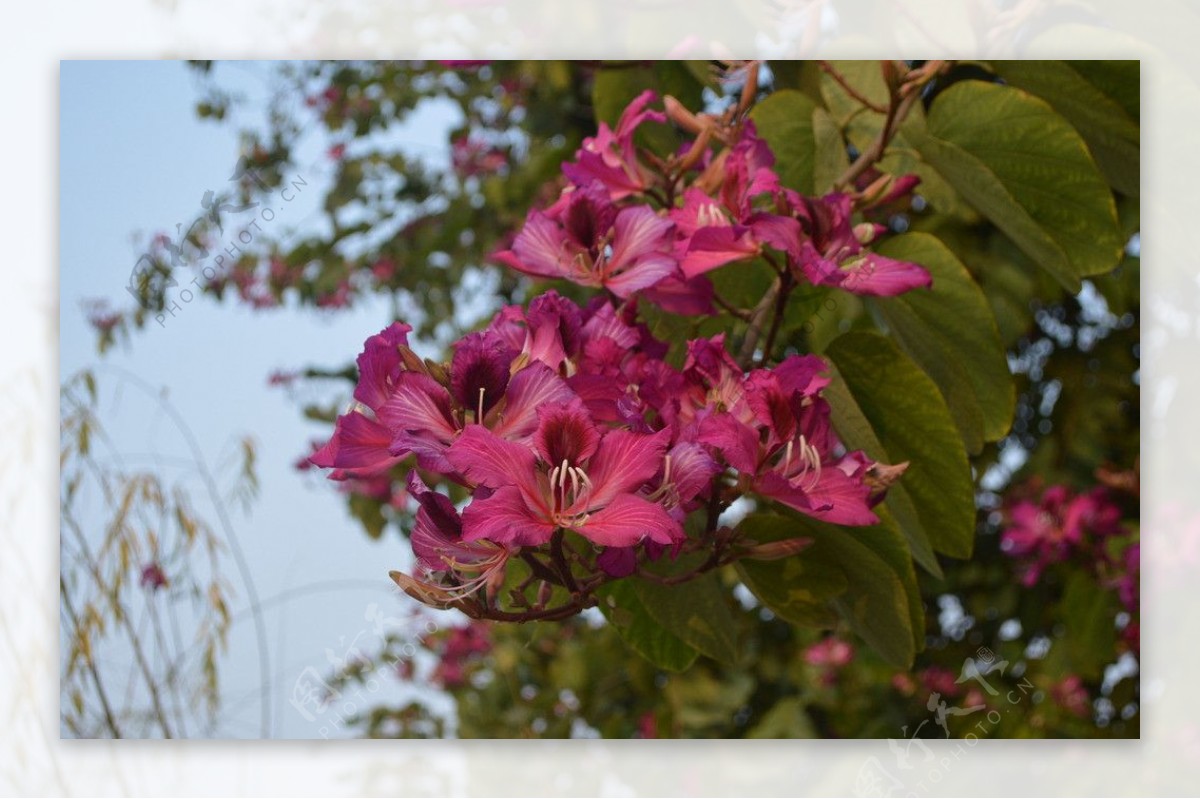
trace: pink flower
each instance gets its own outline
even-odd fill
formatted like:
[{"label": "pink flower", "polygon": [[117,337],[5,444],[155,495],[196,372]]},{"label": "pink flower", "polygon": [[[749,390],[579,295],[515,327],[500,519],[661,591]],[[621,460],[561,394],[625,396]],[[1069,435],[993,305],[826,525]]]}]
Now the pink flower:
[{"label": "pink flower", "polygon": [[824,667],[841,667],[849,663],[854,658],[854,649],[851,644],[834,636],[829,636],[803,650],[803,660],[810,665]]},{"label": "pink flower", "polygon": [[619,209],[612,204],[599,183],[591,183],[588,187],[567,192],[550,212],[532,211],[510,249],[493,254],[494,260],[530,276],[565,279],[582,285],[608,289],[623,299],[679,273],[672,251],[673,224],[642,204]]},{"label": "pink flower", "polygon": [[775,160],[767,144],[756,135],[753,123],[747,123],[740,139],[725,156],[719,202],[696,187],[685,190],[683,206],[670,212],[679,234],[677,244],[681,270],[687,277],[692,278],[730,262],[755,257],[768,245],[784,253],[797,253],[800,247],[800,226],[794,218],[753,209],[753,199],[764,195],[772,197],[781,190],[778,178],[771,168]]},{"label": "pink flower", "polygon": [[863,245],[874,239],[881,229],[873,225],[855,226],[851,224],[852,202],[847,195],[834,193],[821,198],[805,198],[793,192],[784,191],[806,235],[794,256],[796,268],[812,284],[833,286],[858,295],[893,296],[915,288],[932,286],[932,278],[924,268],[916,264],[895,260],[864,250]]},{"label": "pink flower", "polygon": [[656,100],[658,95],[648,89],[634,99],[621,115],[615,131],[602,121],[596,136],[584,139],[582,147],[576,154],[576,162],[563,164],[563,172],[576,187],[586,187],[598,180],[612,200],[618,200],[633,194],[640,194],[653,184],[653,175],[639,160],[633,140],[637,128],[645,121],[665,122],[666,117],[662,112],[646,110],[647,106]]},{"label": "pink flower", "polygon": [[447,496],[429,490],[414,470],[408,477],[408,490],[419,504],[414,526],[410,535],[413,549],[419,568],[428,576],[442,574],[449,575],[453,582],[450,593],[466,596],[483,586],[490,598],[494,596],[503,582],[506,564],[512,552],[509,548],[487,541],[463,541],[461,517]]},{"label": "pink flower", "polygon": [[631,546],[646,537],[664,544],[683,538],[682,527],[660,506],[636,494],[661,469],[670,431],[649,434],[597,429],[580,403],[549,405],[541,409],[532,447],[507,441],[479,426],[469,426],[446,454],[451,463],[476,486],[475,497],[463,514],[463,540],[484,540],[531,547],[548,542],[556,528],[572,530],[597,543],[608,546]]},{"label": "pink flower", "polygon": [[513,371],[513,363],[518,354],[497,332],[489,331],[468,335],[458,343],[449,371],[449,386],[438,382],[429,372],[408,369],[401,352],[407,349],[407,325],[393,326],[369,340],[359,360],[360,379],[354,396],[364,407],[339,416],[331,442],[310,458],[315,465],[341,469],[351,476],[366,476],[387,470],[408,455],[415,455],[422,468],[453,474],[444,453],[462,432],[468,417],[508,439],[519,440],[531,436],[537,424],[536,409],[544,403],[566,401],[574,396],[563,380],[539,361]]},{"label": "pink flower", "polygon": [[829,405],[818,393],[829,381],[820,375],[826,366],[817,356],[792,356],[773,370],[757,369],[742,379],[736,389],[727,376],[723,377],[718,401],[726,410],[711,414],[700,422],[698,440],[715,448],[733,468],[750,479],[752,490],[801,512],[832,523],[847,525],[872,525],[879,520],[870,509],[873,503],[866,475],[875,464],[860,452],[834,454],[842,447],[831,429]]},{"label": "pink flower", "polygon": [[140,574],[140,585],[145,589],[152,591],[157,591],[167,587],[169,583],[164,571],[158,563],[151,563],[144,566]]},{"label": "pink flower", "polygon": [[1051,687],[1051,696],[1054,702],[1072,714],[1084,718],[1089,717],[1092,711],[1090,698],[1087,690],[1081,678],[1077,675],[1069,675]]}]

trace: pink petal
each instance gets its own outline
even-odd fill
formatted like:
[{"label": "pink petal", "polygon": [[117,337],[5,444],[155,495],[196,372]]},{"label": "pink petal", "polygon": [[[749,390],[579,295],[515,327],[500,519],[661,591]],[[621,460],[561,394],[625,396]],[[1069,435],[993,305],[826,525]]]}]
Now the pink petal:
[{"label": "pink petal", "polygon": [[589,502],[589,507],[600,507],[608,505],[616,496],[634,491],[656,474],[662,466],[666,448],[670,438],[670,431],[666,429],[647,435],[619,429],[609,431],[603,438],[596,453],[586,469],[593,486]]},{"label": "pink petal", "polygon": [[388,398],[391,382],[399,374],[401,362],[397,345],[407,346],[407,334],[412,330],[411,326],[400,322],[396,322],[379,333],[368,338],[357,360],[359,379],[354,392],[354,398],[376,412]]},{"label": "pink petal", "polygon": [[549,541],[555,529],[553,525],[541,518],[529,506],[522,491],[514,486],[503,486],[486,497],[476,497],[463,511],[463,541],[485,540],[517,546],[538,546]]},{"label": "pink petal", "polygon": [[543,213],[535,210],[530,212],[522,229],[515,239],[511,251],[494,254],[493,259],[531,276],[544,277],[564,277],[566,273],[563,263],[567,239],[560,226]]},{"label": "pink petal", "polygon": [[705,227],[696,231],[689,241],[687,251],[680,262],[680,269],[686,277],[693,278],[731,262],[752,257],[759,252],[759,244],[747,229],[740,227]]},{"label": "pink petal", "polygon": [[853,267],[842,270],[845,276],[839,288],[858,295],[881,296],[894,296],[919,287],[929,288],[932,284],[932,278],[928,271],[916,264],[892,259],[872,253],[865,253]]},{"label": "pink petal", "polygon": [[471,482],[495,488],[508,485],[529,485],[535,483],[535,454],[528,446],[507,441],[478,425],[469,425],[446,453],[447,460]]},{"label": "pink petal", "polygon": [[328,443],[309,458],[310,462],[319,467],[355,470],[353,476],[360,476],[385,470],[403,458],[389,452],[392,434],[386,427],[358,412],[352,412],[338,417],[333,435]]},{"label": "pink petal", "polygon": [[752,428],[738,421],[726,413],[719,413],[705,418],[701,423],[697,440],[712,447],[720,453],[728,464],[743,473],[752,475],[758,470],[758,436]]},{"label": "pink petal", "polygon": [[427,375],[416,372],[402,372],[397,380],[392,394],[378,412],[379,420],[394,432],[407,432],[435,436],[448,442],[456,435],[457,427],[453,420],[450,395],[447,389]]},{"label": "pink petal", "polygon": [[661,506],[631,494],[622,494],[613,499],[604,509],[590,515],[585,523],[574,529],[583,536],[596,543],[611,547],[626,547],[634,545],[646,537],[659,543],[668,544],[685,537],[682,528]]},{"label": "pink petal", "polygon": [[533,434],[538,424],[537,409],[545,405],[567,402],[575,396],[561,377],[543,363],[535,361],[517,372],[510,380],[506,394],[506,403],[498,421],[492,427],[493,432],[502,437],[512,440],[522,439]]},{"label": "pink petal", "polygon": [[580,465],[595,453],[600,442],[600,432],[592,422],[582,403],[577,400],[573,403],[542,406],[538,411],[539,423],[533,438],[533,445],[544,463],[555,466],[565,461],[572,465]]}]

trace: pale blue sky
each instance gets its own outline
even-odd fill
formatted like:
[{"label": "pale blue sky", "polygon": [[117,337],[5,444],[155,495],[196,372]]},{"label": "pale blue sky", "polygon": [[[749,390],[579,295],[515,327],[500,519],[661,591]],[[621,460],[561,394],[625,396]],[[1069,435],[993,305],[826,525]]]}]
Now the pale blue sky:
[{"label": "pale blue sky", "polygon": [[[319,737],[330,713],[310,721],[289,704],[292,688],[307,666],[328,673],[327,651],[340,655],[359,634],[357,646],[367,649],[375,638],[367,607],[376,602],[387,617],[399,615],[401,601],[386,575],[388,570],[407,563],[406,548],[394,534],[372,543],[347,513],[344,502],[318,474],[300,474],[291,467],[310,441],[328,431],[321,425],[305,421],[285,391],[266,386],[270,372],[310,365],[342,366],[359,353],[363,340],[389,322],[387,304],[374,301],[348,312],[252,311],[228,301],[219,306],[209,298],[194,299],[162,328],[154,322],[100,359],[80,301],[103,297],[119,308],[132,301],[124,289],[139,252],[132,234],[168,231],[197,217],[205,190],[222,190],[238,159],[235,125],[204,122],[195,117],[196,84],[190,69],[178,62],[63,62],[61,66],[60,227],[61,377],[98,364],[129,371],[165,392],[200,442],[210,466],[229,455],[240,436],[249,433],[257,440],[261,495],[248,515],[232,513],[261,600],[291,596],[266,608],[264,620],[269,641],[271,726],[275,737]],[[114,391],[120,379],[102,365],[98,370],[104,424],[122,452],[131,457],[186,455],[186,448],[168,420],[134,390]],[[244,614],[236,622],[223,668],[227,705],[219,733],[257,738],[260,728],[260,676],[253,626]],[[272,227],[312,225],[319,188],[331,170],[322,140],[309,136],[299,154],[309,188],[292,203],[280,208]],[[443,147],[446,116],[423,114],[397,136],[434,154]],[[266,64],[220,64],[222,82],[258,99],[264,97]],[[229,559],[226,571],[239,587],[234,616],[249,605]],[[312,594],[297,589],[331,580],[341,584]]]}]

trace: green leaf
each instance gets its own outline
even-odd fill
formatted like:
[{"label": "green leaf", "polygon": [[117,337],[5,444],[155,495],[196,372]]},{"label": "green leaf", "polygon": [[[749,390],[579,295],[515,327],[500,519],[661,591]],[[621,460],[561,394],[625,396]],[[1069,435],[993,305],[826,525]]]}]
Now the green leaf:
[{"label": "green leaf", "polygon": [[[838,370],[834,381],[841,380],[885,451],[881,453],[867,450],[868,456],[894,464],[908,461],[909,465],[900,482],[912,500],[926,536],[936,551],[958,558],[969,558],[974,544],[975,514],[973,485],[966,452],[950,412],[933,381],[905,355],[893,341],[876,333],[860,331],[848,333],[835,340],[826,351]],[[838,388],[831,386],[835,393],[830,397],[834,425],[850,444],[857,430],[845,396],[837,397]]]},{"label": "green leaf", "polygon": [[[1118,102],[1088,80],[1068,62],[1024,60],[995,62],[992,69],[1007,82],[1042,98],[1071,123],[1085,140],[1098,166],[1114,189],[1132,197],[1140,196],[1140,127]],[[1131,66],[1126,72],[1136,90],[1140,67],[1137,61],[1119,62]]]},{"label": "green leaf", "polygon": [[698,655],[698,651],[678,637],[663,628],[649,613],[630,580],[621,580],[609,584],[598,592],[601,599],[599,606],[606,617],[614,626],[623,640],[640,655],[658,667],[670,671],[681,672],[690,667]]},{"label": "green leaf", "polygon": [[750,114],[759,134],[768,144],[776,157],[776,170],[784,186],[805,194],[812,194],[814,190],[814,167],[817,144],[813,128],[816,105],[810,98],[796,90],[781,90],[772,94],[754,107]]},{"label": "green leaf", "polygon": [[636,579],[634,584],[637,595],[651,617],[670,633],[706,655],[726,664],[734,665],[738,658],[735,618],[729,605],[728,592],[721,586],[717,573],[712,572],[682,584],[666,585],[646,579]]},{"label": "green leaf", "polygon": [[917,126],[906,126],[905,134],[922,156],[966,199],[1070,292],[1080,291],[1082,277],[1108,272],[1118,264],[1124,243],[1118,230],[1114,198],[1077,131],[1045,102],[1017,88],[969,80],[956,83],[937,96],[928,115],[926,131]]},{"label": "green leaf", "polygon": [[813,165],[813,195],[823,195],[832,191],[835,181],[849,168],[849,157],[841,131],[829,113],[820,107],[813,110],[812,128],[815,146],[815,157]]},{"label": "green leaf", "polygon": [[[833,422],[844,444],[853,449],[861,449],[877,461],[888,462],[891,458],[856,401],[840,376],[835,373],[831,385],[825,389],[825,395],[831,405]],[[890,486],[884,504],[891,509],[900,529],[908,543],[913,558],[929,573],[940,579],[943,575],[931,542],[911,496],[905,486],[905,480]]]},{"label": "green leaf", "polygon": [[[750,515],[739,526],[738,530],[756,541],[800,535],[815,542],[791,561],[810,561],[814,576],[823,568],[840,572],[847,588],[825,599],[846,621],[852,629],[889,662],[902,668],[910,665],[923,635],[924,617],[912,562],[903,538],[888,517],[873,527],[839,527],[798,514],[781,515],[763,513]],[[808,589],[815,594],[827,591],[832,584],[828,575],[814,580],[814,586],[772,583],[783,575],[767,576],[756,574],[755,585],[769,596],[787,596],[789,592]],[[738,567],[745,574],[751,564],[741,560]]]},{"label": "green leaf", "polygon": [[886,241],[875,250],[881,255],[925,266],[933,278],[932,290],[913,290],[902,295],[870,301],[898,343],[937,384],[953,416],[969,452],[978,453],[985,441],[997,441],[1009,431],[1015,408],[1015,388],[997,326],[986,297],[959,259],[938,239],[926,233],[909,233]]},{"label": "green leaf", "polygon": [[1071,668],[1083,678],[1093,680],[1101,677],[1105,666],[1113,660],[1115,648],[1115,622],[1116,608],[1112,592],[1100,587],[1091,576],[1078,571],[1068,579],[1062,602],[1063,621],[1065,629],[1064,645]]},{"label": "green leaf", "polygon": [[[833,628],[839,618],[828,601],[848,590],[849,583],[840,565],[823,550],[814,551],[807,550],[795,556],[773,561],[742,559],[736,562],[736,569],[744,584],[769,610],[790,623],[817,628]],[[799,537],[798,526],[781,517],[752,516],[743,522],[741,529],[747,531],[748,537],[758,544]],[[764,519],[779,521],[769,525]]]}]

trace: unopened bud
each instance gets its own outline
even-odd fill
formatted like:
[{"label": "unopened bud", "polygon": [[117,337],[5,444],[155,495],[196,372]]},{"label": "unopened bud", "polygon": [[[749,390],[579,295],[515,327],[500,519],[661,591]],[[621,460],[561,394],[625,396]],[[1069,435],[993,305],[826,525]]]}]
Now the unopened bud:
[{"label": "unopened bud", "polygon": [[888,229],[884,226],[873,223],[861,223],[854,226],[853,230],[856,240],[861,244],[865,245],[870,243]]},{"label": "unopened bud", "polygon": [[396,345],[402,362],[408,371],[427,373],[424,362],[415,352],[405,345]]},{"label": "unopened bud", "polygon": [[665,95],[663,99],[664,107],[667,118],[680,127],[693,134],[698,134],[707,126],[697,116],[687,109],[677,100],[673,96]]},{"label": "unopened bud", "polygon": [[869,499],[872,506],[882,499],[891,485],[898,481],[908,468],[910,462],[906,462],[890,465],[878,462],[869,467],[864,476],[864,481],[870,490]]},{"label": "unopened bud", "polygon": [[768,561],[781,559],[797,554],[812,544],[812,539],[804,538],[792,538],[762,544],[758,544],[748,547],[745,551],[744,557],[756,560],[764,560]]},{"label": "unopened bud", "polygon": [[424,604],[440,609],[445,609],[449,607],[451,598],[450,594],[437,586],[421,581],[400,571],[390,571],[389,576],[406,594]]},{"label": "unopened bud", "polygon": [[697,164],[703,156],[708,147],[712,132],[711,126],[707,126],[702,129],[689,150],[680,160],[678,164],[678,171],[681,174],[689,170]]},{"label": "unopened bud", "polygon": [[450,382],[449,374],[444,366],[428,358],[424,362],[427,372],[435,381],[444,386],[448,386]]}]

